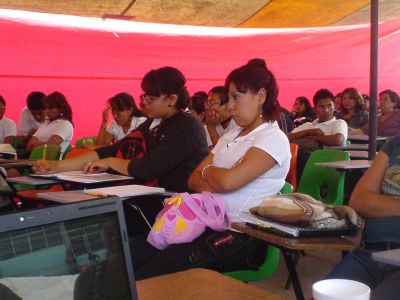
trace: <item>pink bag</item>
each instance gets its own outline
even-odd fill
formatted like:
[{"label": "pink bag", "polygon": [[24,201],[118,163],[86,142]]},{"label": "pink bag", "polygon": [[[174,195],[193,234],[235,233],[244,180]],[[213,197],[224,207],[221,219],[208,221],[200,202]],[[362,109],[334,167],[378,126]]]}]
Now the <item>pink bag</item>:
[{"label": "pink bag", "polygon": [[216,198],[211,192],[204,192],[201,194],[195,194],[181,193],[173,195],[172,197],[164,200],[165,206],[156,217],[156,220],[148,236],[147,241],[156,248],[161,250],[166,248],[170,244],[186,243],[192,241],[203,233],[207,226],[216,231],[226,231],[230,226],[230,221],[225,212],[225,206],[223,201]]}]

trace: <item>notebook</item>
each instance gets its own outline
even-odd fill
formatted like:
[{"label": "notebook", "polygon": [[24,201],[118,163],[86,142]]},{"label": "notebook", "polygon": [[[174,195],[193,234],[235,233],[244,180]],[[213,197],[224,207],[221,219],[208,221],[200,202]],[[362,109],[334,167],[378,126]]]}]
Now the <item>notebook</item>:
[{"label": "notebook", "polygon": [[137,299],[135,282],[122,204],[119,198],[112,197],[106,199],[87,201],[45,208],[0,216],[0,273],[0,282],[5,288],[0,288],[0,299],[4,299],[1,294],[2,290],[7,289],[24,299],[53,299],[57,300],[72,299]]},{"label": "notebook", "polygon": [[280,223],[269,219],[254,215],[249,212],[240,212],[239,218],[248,226],[279,235],[281,236],[297,238],[300,237],[313,237],[336,236],[352,235],[357,232],[357,228],[355,226],[351,225],[341,228],[313,228],[310,226],[297,226],[286,224]]},{"label": "notebook", "polygon": [[54,178],[66,181],[81,183],[87,184],[92,183],[97,183],[113,181],[119,181],[124,180],[133,179],[133,177],[126,176],[106,173],[105,172],[99,173],[85,173],[82,171],[67,171],[65,172],[56,173],[50,174],[31,174],[30,176],[42,178]]},{"label": "notebook", "polygon": [[397,266],[400,266],[400,249],[392,249],[394,250],[381,251],[372,253],[372,258],[373,260]]},{"label": "notebook", "polygon": [[122,185],[120,186],[107,187],[101,188],[89,189],[85,189],[83,192],[88,195],[94,196],[105,197],[109,196],[128,197],[144,195],[155,194],[160,194],[165,192],[165,188],[156,187],[152,187],[140,185]]}]

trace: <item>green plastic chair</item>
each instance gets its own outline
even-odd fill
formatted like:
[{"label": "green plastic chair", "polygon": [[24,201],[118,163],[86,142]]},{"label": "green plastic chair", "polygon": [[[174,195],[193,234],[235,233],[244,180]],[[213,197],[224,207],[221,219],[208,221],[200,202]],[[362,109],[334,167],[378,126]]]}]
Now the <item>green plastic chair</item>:
[{"label": "green plastic chair", "polygon": [[83,144],[88,143],[96,144],[97,136],[87,136],[89,137],[85,137],[78,139],[75,143],[75,147],[78,148],[82,148]]},{"label": "green plastic chair", "polygon": [[44,145],[41,145],[34,148],[31,153],[29,157],[29,159],[34,160],[40,159],[53,160],[59,160],[60,158],[61,153],[61,149],[59,145],[55,145],[47,144],[46,149],[46,157],[43,157],[44,151]]},{"label": "green plastic chair", "polygon": [[[242,281],[248,282],[253,281],[258,281],[266,279],[272,276],[276,271],[278,269],[280,257],[280,249],[276,247],[272,246],[266,246],[266,255],[263,264],[259,266],[258,270],[242,270],[232,271],[224,274],[228,276]],[[293,190],[293,186],[289,183],[287,181],[279,193],[284,194],[291,193]]]},{"label": "green plastic chair", "polygon": [[345,172],[337,170],[333,168],[321,167],[315,166],[314,163],[319,162],[328,162],[350,160],[350,156],[348,152],[340,150],[326,149],[313,151],[306,164],[298,185],[296,191],[299,193],[303,193],[311,196],[315,199],[319,200],[327,204],[334,205],[342,205],[343,203],[344,194]]}]

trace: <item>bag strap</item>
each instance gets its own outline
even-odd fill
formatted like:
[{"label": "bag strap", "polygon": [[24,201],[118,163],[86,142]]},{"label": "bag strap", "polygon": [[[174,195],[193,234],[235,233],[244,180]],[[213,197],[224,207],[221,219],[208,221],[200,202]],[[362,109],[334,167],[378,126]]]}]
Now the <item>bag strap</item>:
[{"label": "bag strap", "polygon": [[225,213],[225,206],[223,202],[216,199],[211,193],[207,192],[203,192],[200,197],[198,201],[202,202],[206,211],[202,210],[201,203],[199,204],[194,200],[192,196],[187,193],[181,193],[182,198],[186,204],[199,219],[203,222],[209,227],[217,231],[221,231],[225,230],[229,228],[230,223]]}]

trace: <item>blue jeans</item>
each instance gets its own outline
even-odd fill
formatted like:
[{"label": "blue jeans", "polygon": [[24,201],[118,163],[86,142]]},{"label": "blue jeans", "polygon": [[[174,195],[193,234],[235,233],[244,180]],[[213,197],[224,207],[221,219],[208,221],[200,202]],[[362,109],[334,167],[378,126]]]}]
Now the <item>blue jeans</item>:
[{"label": "blue jeans", "polygon": [[400,268],[372,260],[371,255],[373,251],[369,251],[360,249],[345,256],[342,260],[330,273],[327,277],[327,279],[346,279],[358,281],[368,285],[371,289],[371,300],[392,300],[400,299]]}]

